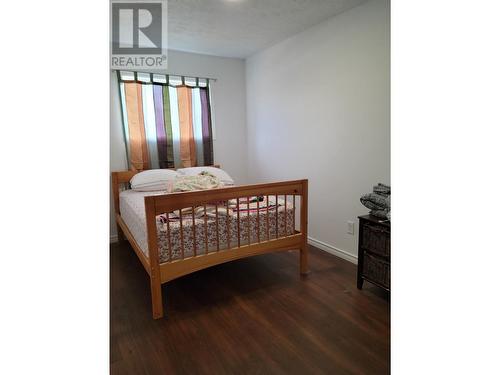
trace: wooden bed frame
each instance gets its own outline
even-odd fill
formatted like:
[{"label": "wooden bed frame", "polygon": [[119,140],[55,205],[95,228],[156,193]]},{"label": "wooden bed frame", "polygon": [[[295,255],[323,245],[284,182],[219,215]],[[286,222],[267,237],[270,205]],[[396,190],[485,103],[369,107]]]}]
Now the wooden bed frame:
[{"label": "wooden bed frame", "polygon": [[[308,274],[307,222],[308,198],[308,179],[222,188],[209,190],[150,196],[145,197],[146,222],[149,258],[140,248],[120,214],[119,194],[123,185],[127,188],[131,178],[140,171],[125,171],[121,172],[112,172],[112,184],[115,214],[118,230],[118,241],[128,240],[150,277],[153,319],[158,319],[164,317],[161,285],[171,280],[202,269],[226,262],[246,257],[278,251],[291,250],[300,250],[300,274]],[[277,235],[270,239],[269,232],[269,220],[267,220],[267,237],[260,239],[260,231],[258,242],[243,244],[238,241],[237,247],[229,245],[225,249],[209,252],[207,248],[197,253],[195,247],[193,256],[184,256],[182,230],[181,231],[181,241],[182,255],[180,259],[174,259],[170,256],[168,262],[160,263],[157,238],[156,216],[188,207],[206,206],[209,202],[246,198],[252,196],[285,196],[285,203],[289,196],[293,196],[293,206],[295,210],[295,197],[300,196],[300,230],[295,230],[295,211],[294,215],[294,234]],[[238,217],[238,234],[240,230],[240,222]],[[219,238],[217,238],[217,249],[219,249]],[[257,213],[257,223],[260,217]],[[205,220],[205,234],[207,229]],[[170,231],[168,235],[170,242]]]}]

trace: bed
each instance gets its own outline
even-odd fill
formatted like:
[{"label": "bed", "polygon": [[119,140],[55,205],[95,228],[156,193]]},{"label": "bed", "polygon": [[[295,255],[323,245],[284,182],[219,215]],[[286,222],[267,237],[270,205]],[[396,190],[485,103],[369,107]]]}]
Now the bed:
[{"label": "bed", "polygon": [[139,171],[112,172],[112,186],[119,241],[128,240],[144,267],[150,278],[153,318],[158,319],[164,316],[161,285],[178,277],[215,265],[237,259],[276,251],[295,250],[300,251],[300,274],[308,273],[307,227],[307,202],[308,180],[286,181],[262,184],[226,187],[207,190],[171,193],[134,191],[130,189],[130,181]]}]

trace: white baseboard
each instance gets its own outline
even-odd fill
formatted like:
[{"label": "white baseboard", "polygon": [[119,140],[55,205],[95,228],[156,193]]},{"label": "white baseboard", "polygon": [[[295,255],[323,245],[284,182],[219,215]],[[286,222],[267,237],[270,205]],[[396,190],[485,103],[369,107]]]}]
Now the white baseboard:
[{"label": "white baseboard", "polygon": [[116,235],[110,235],[110,243],[114,243],[118,242],[118,235],[114,234]]},{"label": "white baseboard", "polygon": [[357,261],[358,257],[344,250],[339,249],[328,244],[324,242],[318,240],[311,237],[308,237],[308,243],[318,248],[331,254],[341,258],[357,265]]}]

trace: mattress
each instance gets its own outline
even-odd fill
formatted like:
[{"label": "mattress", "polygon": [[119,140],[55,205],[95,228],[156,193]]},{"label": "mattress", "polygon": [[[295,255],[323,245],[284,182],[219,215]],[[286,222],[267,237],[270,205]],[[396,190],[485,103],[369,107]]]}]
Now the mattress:
[{"label": "mattress", "polygon": [[[195,218],[194,223],[191,215],[183,215],[182,224],[182,232],[184,257],[192,256],[196,248],[196,254],[217,251],[217,236],[220,250],[228,248],[228,239],[231,247],[238,246],[238,210],[231,210],[228,216],[224,207],[217,216],[209,215]],[[284,200],[269,197],[269,211],[265,209],[244,211],[239,211],[239,241],[241,245],[266,240],[269,232],[270,239],[295,233],[293,227],[295,211],[292,204],[288,203],[285,210]],[[148,249],[145,210],[144,197],[148,196],[166,194],[162,192],[141,192],[130,190],[126,190],[120,193],[120,213],[122,218],[142,251],[148,256]],[[178,218],[165,220],[166,215],[158,215],[156,220],[157,226],[159,256],[161,263],[181,258],[182,251],[181,244],[181,223]],[[168,238],[168,232],[170,232],[170,242]],[[205,219],[207,231],[205,231]],[[168,249],[171,244],[172,250]]]}]

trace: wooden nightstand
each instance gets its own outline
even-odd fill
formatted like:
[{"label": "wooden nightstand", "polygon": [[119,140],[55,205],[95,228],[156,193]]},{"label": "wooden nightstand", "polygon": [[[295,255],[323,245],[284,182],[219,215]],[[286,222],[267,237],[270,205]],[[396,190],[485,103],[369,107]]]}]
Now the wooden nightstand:
[{"label": "wooden nightstand", "polygon": [[390,232],[391,226],[389,221],[382,222],[382,219],[369,215],[359,217],[358,263],[357,284],[358,289],[362,289],[364,280],[368,281],[390,292],[390,249],[391,245]]}]

